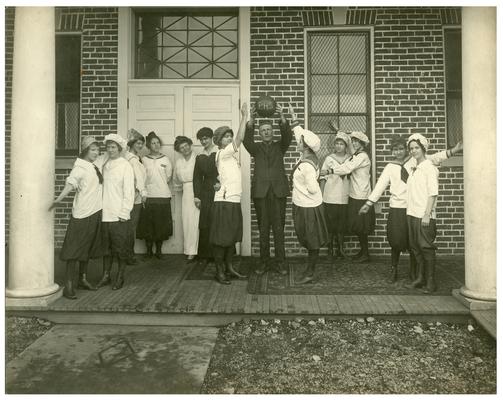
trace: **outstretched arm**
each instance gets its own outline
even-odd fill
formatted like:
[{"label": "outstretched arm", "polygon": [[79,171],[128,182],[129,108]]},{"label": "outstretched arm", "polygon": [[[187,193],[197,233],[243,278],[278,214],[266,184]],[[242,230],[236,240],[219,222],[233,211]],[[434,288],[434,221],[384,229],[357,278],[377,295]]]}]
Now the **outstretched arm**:
[{"label": "outstretched arm", "polygon": [[74,189],[73,185],[66,183],[65,187],[64,188],[60,194],[53,202],[49,208],[48,210],[50,211],[58,206],[67,195]]},{"label": "outstretched arm", "polygon": [[234,140],[235,147],[238,148],[241,144],[242,140],[243,141],[246,129],[246,124],[248,113],[248,107],[246,102],[244,102],[241,108],[241,116],[239,128]]},{"label": "outstretched arm", "polygon": [[254,140],[255,118],[255,108],[252,103],[250,110],[250,118],[246,125],[245,135],[243,140],[243,144],[246,149],[250,155],[255,156],[257,149],[257,145]]}]

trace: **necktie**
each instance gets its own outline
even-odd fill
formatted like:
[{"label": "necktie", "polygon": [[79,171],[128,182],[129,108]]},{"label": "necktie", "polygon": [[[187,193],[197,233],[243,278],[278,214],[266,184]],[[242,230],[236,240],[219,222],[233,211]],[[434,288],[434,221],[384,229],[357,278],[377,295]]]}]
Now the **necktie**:
[{"label": "necktie", "polygon": [[404,183],[408,183],[407,182],[409,175],[406,169],[402,164],[401,166],[401,172],[400,170],[401,179]]},{"label": "necktie", "polygon": [[103,184],[103,176],[99,170],[96,165],[93,164],[93,166],[98,177],[100,185],[101,184]]}]

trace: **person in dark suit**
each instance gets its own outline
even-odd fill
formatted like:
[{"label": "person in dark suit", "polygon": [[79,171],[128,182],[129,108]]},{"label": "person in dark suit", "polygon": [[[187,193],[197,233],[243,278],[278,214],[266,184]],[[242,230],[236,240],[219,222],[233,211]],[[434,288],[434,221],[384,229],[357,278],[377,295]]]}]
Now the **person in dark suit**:
[{"label": "person in dark suit", "polygon": [[255,109],[252,105],[249,122],[247,124],[243,145],[254,159],[255,164],[251,192],[257,216],[260,238],[260,262],[255,271],[259,275],[263,274],[268,268],[268,263],[270,256],[270,234],[271,226],[273,231],[276,263],[276,271],[284,275],[287,273],[285,256],[284,235],[286,200],[290,190],[285,171],[284,156],[289,147],[292,140],[293,134],[289,124],[282,112],[282,108],[278,103],[276,110],[280,117],[279,125],[282,138],[278,141],[274,140],[273,125],[271,121],[262,121],[259,126],[260,142],[255,142],[254,138],[255,122]]}]

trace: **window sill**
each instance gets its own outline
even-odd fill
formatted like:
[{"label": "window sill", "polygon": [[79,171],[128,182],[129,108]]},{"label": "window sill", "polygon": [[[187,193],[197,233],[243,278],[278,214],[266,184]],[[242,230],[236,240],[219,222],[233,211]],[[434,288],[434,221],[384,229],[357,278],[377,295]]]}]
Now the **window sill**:
[{"label": "window sill", "polygon": [[463,167],[463,156],[461,155],[459,156],[454,156],[441,163],[442,168],[443,167]]},{"label": "window sill", "polygon": [[56,170],[61,169],[72,169],[73,166],[75,161],[76,156],[56,156],[55,163],[55,168]]}]

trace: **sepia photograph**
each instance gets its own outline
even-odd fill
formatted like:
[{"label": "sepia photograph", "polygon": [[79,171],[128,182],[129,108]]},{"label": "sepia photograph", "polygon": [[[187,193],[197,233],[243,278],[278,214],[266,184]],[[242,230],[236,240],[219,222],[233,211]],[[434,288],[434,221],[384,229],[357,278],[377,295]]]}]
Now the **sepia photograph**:
[{"label": "sepia photograph", "polygon": [[48,2],[39,4],[9,1],[3,6],[4,82],[4,394],[170,395],[277,394],[332,395],[497,394],[497,76],[498,12],[496,4],[319,1],[315,3],[292,1],[247,3],[150,1],[145,4]]}]

